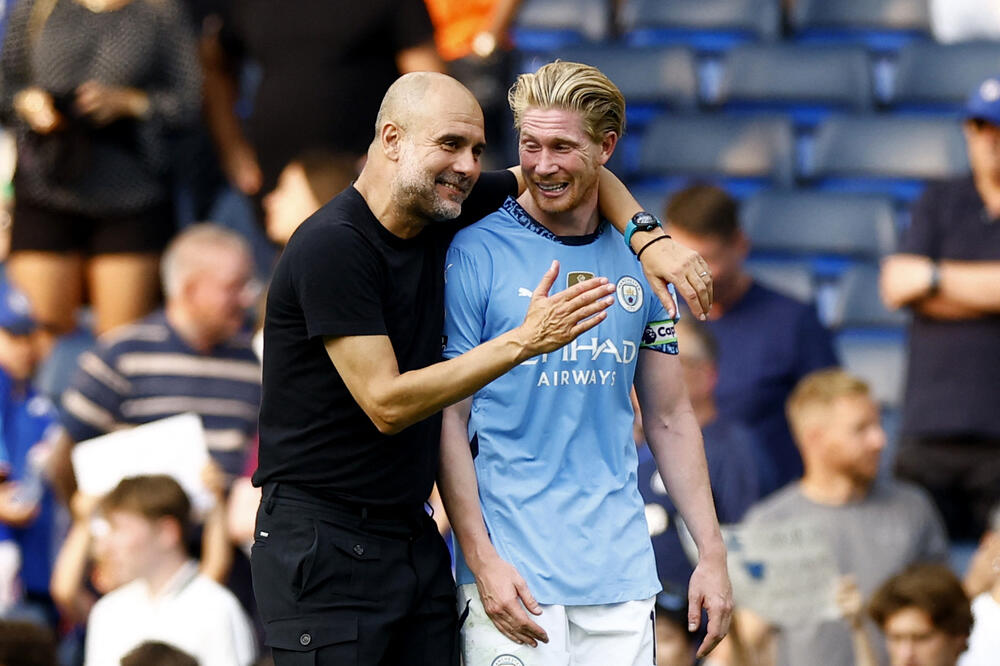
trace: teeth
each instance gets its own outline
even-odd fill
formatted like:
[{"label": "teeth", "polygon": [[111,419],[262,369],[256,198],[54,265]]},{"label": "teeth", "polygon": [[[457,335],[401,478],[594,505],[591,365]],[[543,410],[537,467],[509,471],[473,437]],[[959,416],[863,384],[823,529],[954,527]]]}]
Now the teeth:
[{"label": "teeth", "polygon": [[567,187],[566,182],[561,184],[553,185],[548,185],[538,184],[539,189],[545,191],[552,192],[559,191]]}]

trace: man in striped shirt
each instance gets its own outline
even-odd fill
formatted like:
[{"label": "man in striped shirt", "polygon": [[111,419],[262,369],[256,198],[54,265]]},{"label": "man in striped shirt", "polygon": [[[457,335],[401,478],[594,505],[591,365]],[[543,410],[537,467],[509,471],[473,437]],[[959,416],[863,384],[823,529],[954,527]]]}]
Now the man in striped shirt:
[{"label": "man in striped shirt", "polygon": [[[243,325],[256,296],[248,247],[240,236],[215,224],[198,224],[178,235],[166,250],[160,267],[166,298],[165,308],[135,323],[118,328],[101,337],[96,347],[80,356],[77,374],[62,398],[62,415],[68,438],[66,454],[75,442],[186,412],[198,413],[204,424],[208,446],[213,459],[231,480],[242,471],[247,446],[256,431],[260,394],[260,367]],[[72,487],[72,476],[66,482]]]}]

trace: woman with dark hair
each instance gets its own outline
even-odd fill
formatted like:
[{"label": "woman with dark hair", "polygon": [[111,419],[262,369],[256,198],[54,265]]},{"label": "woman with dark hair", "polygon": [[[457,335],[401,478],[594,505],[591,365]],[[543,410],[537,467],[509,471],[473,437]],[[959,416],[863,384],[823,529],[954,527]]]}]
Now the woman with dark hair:
[{"label": "woman with dark hair", "polygon": [[170,182],[170,133],[197,122],[200,108],[200,77],[194,36],[176,0],[21,0],[12,10],[0,65],[0,121],[17,135],[18,162],[14,177],[14,204],[9,276],[26,292],[43,327],[43,342],[51,343],[53,336],[72,329],[85,292],[89,293],[98,334],[151,312],[158,300],[158,258],[175,229]]}]

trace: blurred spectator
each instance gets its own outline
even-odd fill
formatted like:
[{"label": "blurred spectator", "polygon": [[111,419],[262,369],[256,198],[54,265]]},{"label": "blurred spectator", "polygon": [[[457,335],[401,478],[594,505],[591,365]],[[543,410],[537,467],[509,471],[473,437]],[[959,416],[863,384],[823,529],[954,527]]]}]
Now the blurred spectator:
[{"label": "blurred spectator", "polygon": [[56,638],[50,629],[38,626],[28,622],[10,621],[0,621],[0,664],[7,666],[57,666]]},{"label": "blurred spectator", "polygon": [[[711,487],[720,524],[739,523],[748,508],[760,498],[756,461],[763,456],[760,445],[746,427],[719,414],[714,397],[717,374],[716,365],[717,351],[714,340],[705,325],[690,317],[684,317],[676,326],[684,380],[698,424],[702,431]],[[667,492],[648,447],[643,447],[639,453],[638,482],[640,491],[646,504],[646,515],[657,564],[657,572],[663,586],[686,599],[688,581],[693,569],[682,548],[678,531],[679,513]]]},{"label": "blurred spectator", "polygon": [[89,293],[98,334],[137,319],[153,310],[158,299],[157,258],[174,232],[169,173],[171,162],[167,133],[197,121],[200,89],[196,46],[190,28],[174,0],[151,2],[127,0],[19,0],[14,7],[3,49],[0,88],[0,120],[17,134],[18,162],[14,180],[15,203],[11,242],[10,277],[29,295],[41,326],[39,335],[46,354],[55,335],[72,330],[84,292]]},{"label": "blurred spectator", "polygon": [[357,176],[356,160],[346,155],[339,155],[323,150],[308,150],[297,156],[286,165],[279,175],[275,188],[264,197],[265,224],[268,237],[279,246],[284,247],[293,233],[303,221],[336,195],[349,186]]},{"label": "blurred spectator", "polygon": [[[695,663],[695,653],[697,645],[696,634],[688,631],[687,608],[687,595],[673,593],[665,590],[657,595],[655,605],[655,644],[656,666],[690,666]],[[664,589],[668,587],[668,581],[663,582]]]},{"label": "blurred spectator", "polygon": [[[972,611],[975,621],[969,641],[968,651],[959,659],[959,666],[991,666],[996,663],[997,657],[1000,653],[1000,580],[996,580],[991,588],[975,596],[972,602]],[[1000,560],[995,553],[991,562],[995,577],[1000,567]]]},{"label": "blurred spectator", "polygon": [[168,644],[157,641],[146,641],[124,655],[120,661],[121,666],[199,666],[198,661],[188,654]]},{"label": "blurred spectator", "polygon": [[[929,499],[920,489],[893,480],[876,480],[880,457],[886,438],[880,424],[879,411],[865,383],[837,368],[813,372],[798,384],[788,400],[788,417],[804,462],[805,472],[801,481],[789,485],[753,507],[744,520],[745,525],[764,525],[784,521],[809,521],[823,528],[839,572],[854,577],[862,594],[869,594],[888,577],[911,563],[928,560],[944,561],[949,547],[942,524]],[[852,640],[846,622],[829,620],[818,624],[789,625],[777,631],[778,663],[790,665],[821,663],[825,666],[850,666],[853,662]],[[771,634],[762,630],[744,637],[758,651],[762,651]],[[767,627],[749,611],[740,611],[740,622],[747,618],[745,626]]]},{"label": "blurred spectator", "polygon": [[[401,73],[424,70],[443,71],[443,63],[434,48],[432,28],[423,0],[370,0],[363,2],[311,0],[290,5],[265,0],[226,0],[212,21],[216,29],[207,31],[201,49],[206,78],[205,97],[207,119],[218,149],[223,169],[233,185],[248,196],[274,189],[281,169],[306,149],[321,148],[362,157],[373,137],[376,114],[383,94]],[[252,61],[260,67],[260,81],[246,130],[235,113],[241,64]]]},{"label": "blurred spectator", "polygon": [[814,307],[802,303],[755,282],[743,265],[749,251],[749,241],[739,226],[736,202],[720,188],[708,185],[695,185],[677,192],[666,207],[667,230],[677,242],[696,251],[708,262],[714,282],[714,302],[707,325],[718,343],[718,382],[715,395],[720,416],[748,425],[768,453],[767,459],[758,461],[764,482],[760,489],[762,496],[802,475],[802,461],[790,435],[783,408],[786,398],[799,380],[811,371],[838,364],[828,331],[820,324]]},{"label": "blurred spectator", "polygon": [[491,168],[501,168],[518,160],[507,112],[507,91],[510,87],[514,73],[514,57],[509,29],[523,0],[425,0],[435,29],[434,36],[438,52],[445,61],[448,73],[460,81],[473,92],[483,109],[488,149],[485,155]]},{"label": "blurred spectator", "polygon": [[[960,654],[965,650],[973,624],[973,617],[969,601],[958,578],[946,566],[937,564],[915,564],[889,579],[875,591],[868,605],[868,613],[883,633],[888,651],[890,666],[956,666]],[[856,666],[877,666],[878,662],[867,635],[855,621],[854,637],[857,654]]]},{"label": "blurred spectator", "polygon": [[253,630],[239,603],[231,593],[198,572],[197,563],[188,559],[185,549],[185,536],[189,528],[190,502],[179,484],[168,476],[140,476],[123,480],[102,502],[102,511],[109,524],[106,548],[109,562],[120,579],[133,581],[108,594],[96,603],[88,620],[85,663],[89,666],[116,664],[132,649],[147,640],[163,641],[186,651],[206,665],[243,666],[253,663],[256,647]]},{"label": "blurred spectator", "polygon": [[930,12],[932,32],[936,41],[944,43],[950,43],[983,39],[1000,40],[1000,4],[993,0],[930,0]]},{"label": "blurred spectator", "polygon": [[201,415],[210,453],[230,481],[242,471],[247,448],[256,431],[257,412],[260,399],[260,364],[250,345],[250,335],[244,332],[248,311],[256,299],[249,254],[243,239],[233,232],[211,224],[190,226],[173,241],[163,256],[162,271],[167,307],[134,325],[119,329],[102,338],[95,349],[80,356],[78,374],[63,396],[63,421],[69,437],[60,446],[61,486],[69,497],[74,485],[68,461],[71,444],[119,429],[189,412]]},{"label": "blurred spectator", "polygon": [[909,333],[909,360],[899,448],[896,460],[896,475],[923,485],[934,497],[953,539],[977,540],[986,527],[990,510],[1000,499],[1000,415],[995,398],[1000,394],[1000,76],[988,79],[970,96],[965,109],[964,128],[972,174],[964,177],[929,186],[913,208],[912,221],[900,244],[900,253],[885,259],[880,280],[884,300],[889,308],[910,307],[914,314]]},{"label": "blurred spectator", "polygon": [[31,335],[35,328],[28,301],[24,294],[8,283],[0,281],[0,478],[0,524],[20,550],[21,568],[19,578],[24,592],[20,607],[13,610],[16,616],[55,626],[58,618],[48,591],[55,545],[55,498],[42,474],[59,431],[57,413],[49,399],[35,392],[30,381],[38,361]]}]

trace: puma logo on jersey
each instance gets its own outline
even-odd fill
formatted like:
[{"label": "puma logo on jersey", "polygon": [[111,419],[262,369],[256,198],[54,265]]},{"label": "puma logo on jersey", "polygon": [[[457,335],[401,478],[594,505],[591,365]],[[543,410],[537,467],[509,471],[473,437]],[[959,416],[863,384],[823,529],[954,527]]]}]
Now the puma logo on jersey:
[{"label": "puma logo on jersey", "polygon": [[526,297],[530,298],[534,293],[530,290],[521,286],[518,290],[518,296]]}]

